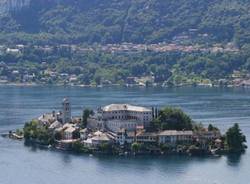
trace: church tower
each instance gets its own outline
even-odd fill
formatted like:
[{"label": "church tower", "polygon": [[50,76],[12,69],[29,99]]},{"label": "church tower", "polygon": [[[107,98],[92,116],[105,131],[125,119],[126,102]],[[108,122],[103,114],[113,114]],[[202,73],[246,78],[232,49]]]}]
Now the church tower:
[{"label": "church tower", "polygon": [[67,123],[71,121],[71,106],[70,102],[68,98],[64,98],[62,104],[62,122],[63,124]]}]

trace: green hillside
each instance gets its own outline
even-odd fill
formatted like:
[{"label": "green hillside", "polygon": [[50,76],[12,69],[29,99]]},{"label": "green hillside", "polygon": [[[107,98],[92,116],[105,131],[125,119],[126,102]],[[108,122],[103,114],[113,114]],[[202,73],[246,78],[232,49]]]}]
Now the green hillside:
[{"label": "green hillside", "polygon": [[[108,84],[149,83],[164,85],[216,84],[241,85],[250,84],[250,4],[250,0],[21,0],[0,0],[0,47],[0,63],[0,81],[15,82],[25,81],[38,83],[86,85],[108,83]],[[144,47],[155,43],[163,43],[174,50],[168,51],[153,51]],[[119,48],[124,47],[125,42],[132,43],[137,47],[143,48],[138,52],[132,49],[124,52],[119,52]],[[111,49],[105,51],[96,49],[101,45],[107,48],[108,43],[117,44],[118,51],[114,53]],[[196,48],[201,46],[204,50],[197,50],[187,51],[181,46]],[[19,48],[16,44],[25,46],[18,51],[8,52],[8,48]],[[160,44],[156,44],[152,47],[157,48]],[[223,47],[222,51],[213,51],[219,49]],[[137,80],[131,82],[131,77]],[[89,46],[94,49],[88,51]],[[176,45],[180,50],[175,50]]]},{"label": "green hillside", "polygon": [[119,43],[123,42],[144,43],[156,43],[165,41],[169,42],[175,37],[192,29],[196,29],[197,34],[209,34],[209,42],[234,42],[240,45],[250,42],[250,2],[247,0],[121,0],[73,0],[31,0],[30,6],[14,10],[0,16],[0,28],[2,40],[26,40],[24,41],[34,40],[42,42],[57,43]]}]

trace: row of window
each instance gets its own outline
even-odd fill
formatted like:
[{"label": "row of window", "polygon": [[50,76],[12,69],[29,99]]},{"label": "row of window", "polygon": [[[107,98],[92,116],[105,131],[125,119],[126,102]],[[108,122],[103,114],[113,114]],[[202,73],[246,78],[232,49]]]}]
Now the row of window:
[{"label": "row of window", "polygon": [[105,112],[104,110],[104,113],[108,113],[115,114],[125,113],[138,114],[146,114],[144,115],[148,114],[146,115],[151,114],[153,113],[151,112],[144,112],[130,111],[117,111]]},{"label": "row of window", "polygon": [[122,124],[118,122],[111,122],[110,121],[109,126],[114,127],[116,127],[123,128],[121,127],[126,128],[134,128],[138,125],[134,123]]},{"label": "row of window", "polygon": [[146,136],[141,136],[136,138],[138,139],[136,140],[155,140],[157,138]]},{"label": "row of window", "polygon": [[112,119],[121,119],[126,120],[130,119],[134,120],[138,120],[138,118],[133,116],[112,116]]},{"label": "row of window", "polygon": [[168,136],[160,137],[160,140],[163,141],[177,140],[182,139],[183,140],[187,139],[191,139],[193,137],[191,136],[186,136],[182,135],[184,136]]},{"label": "row of window", "polygon": [[70,111],[70,109],[71,108],[67,107],[66,106],[65,111]]},{"label": "row of window", "polygon": [[[139,120],[139,118],[135,116],[112,116],[111,119],[115,119],[126,120]],[[147,117],[149,116],[145,117],[144,116],[143,121],[149,121],[149,117]]]},{"label": "row of window", "polygon": [[[131,116],[127,117],[129,116],[112,116],[111,120],[112,119],[116,119],[125,120],[139,120],[139,118]],[[149,121],[149,118],[147,117],[142,119],[144,120],[142,121],[146,122],[144,121]]]}]

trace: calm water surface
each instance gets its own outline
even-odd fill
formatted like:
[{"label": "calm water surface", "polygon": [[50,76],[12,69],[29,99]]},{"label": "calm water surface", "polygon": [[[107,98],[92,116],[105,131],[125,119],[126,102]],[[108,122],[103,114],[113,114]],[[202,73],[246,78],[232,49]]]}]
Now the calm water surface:
[{"label": "calm water surface", "polygon": [[[67,184],[71,183],[78,184],[100,184],[118,183],[125,184],[129,183],[138,184],[221,184],[248,184],[250,180],[250,151],[239,157],[233,156],[226,156],[215,158],[166,157],[142,157],[134,158],[112,157],[92,157],[87,155],[79,156],[56,151],[42,150],[24,146],[22,142],[5,139],[0,136],[0,184]],[[86,107],[93,108],[111,103],[131,103],[141,105],[149,106],[155,105],[160,106],[169,105],[183,108],[186,112],[196,120],[207,124],[211,122],[215,124],[223,130],[231,126],[234,122],[238,122],[250,142],[250,90],[240,89],[187,88],[171,89],[128,89],[116,88],[94,89],[78,88],[48,87],[20,87],[0,86],[0,132],[5,132],[9,130],[22,127],[25,122],[45,112],[49,112],[55,109],[60,109],[60,105],[62,98],[66,96],[70,97],[74,114],[77,115],[81,113],[81,109]]]}]

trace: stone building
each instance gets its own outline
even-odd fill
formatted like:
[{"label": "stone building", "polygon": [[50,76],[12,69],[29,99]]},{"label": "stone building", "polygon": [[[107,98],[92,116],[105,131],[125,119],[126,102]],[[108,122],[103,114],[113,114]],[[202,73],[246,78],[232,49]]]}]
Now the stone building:
[{"label": "stone building", "polygon": [[70,102],[68,98],[64,98],[62,104],[62,122],[63,124],[67,123],[71,121],[71,106]]}]

